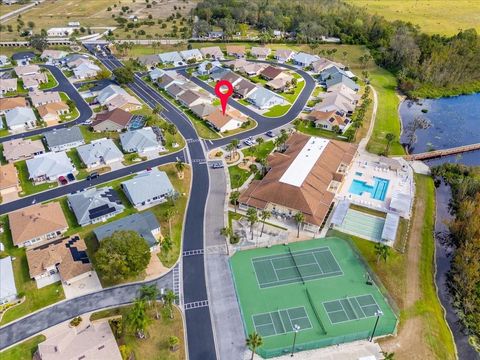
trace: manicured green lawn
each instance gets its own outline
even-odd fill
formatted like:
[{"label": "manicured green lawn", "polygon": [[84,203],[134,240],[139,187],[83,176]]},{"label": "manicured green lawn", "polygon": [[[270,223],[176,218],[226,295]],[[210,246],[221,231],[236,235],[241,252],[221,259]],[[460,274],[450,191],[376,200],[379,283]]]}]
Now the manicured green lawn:
[{"label": "manicured green lawn", "polygon": [[251,172],[246,170],[242,169],[239,168],[237,164],[233,166],[229,166],[228,168],[230,179],[231,188],[234,189],[241,187],[251,174]]},{"label": "manicured green lawn", "polygon": [[337,134],[335,132],[326,130],[321,128],[317,128],[315,127],[313,122],[311,121],[298,121],[295,126],[298,132],[299,131],[308,135],[327,138],[332,139],[346,141]]},{"label": "manicured green lawn", "polygon": [[237,99],[237,101],[241,104],[245,106],[247,106],[251,105],[247,100],[243,99]]},{"label": "manicured green lawn", "polygon": [[283,97],[292,104],[294,103],[303,89],[305,85],[305,81],[298,81],[296,85],[293,93],[289,94],[291,93],[284,92],[280,94]]},{"label": "manicured green lawn", "polygon": [[21,196],[25,196],[29,195],[54,188],[58,186],[58,182],[45,183],[34,185],[29,179],[28,169],[25,160],[14,163],[17,169],[22,190],[19,194]]},{"label": "manicured green lawn", "polygon": [[46,72],[48,80],[47,83],[40,84],[39,87],[40,90],[45,90],[53,88],[57,86],[58,84],[57,80],[54,77],[49,70]]},{"label": "manicured green lawn", "polygon": [[22,81],[19,77],[17,80],[17,95],[24,95],[28,94],[28,90],[26,89],[25,88],[23,84],[23,79]]},{"label": "manicured green lawn", "polygon": [[275,146],[273,140],[269,140],[271,141],[266,141],[264,142],[260,145],[256,144],[255,146],[243,149],[242,151],[245,156],[254,156],[257,158],[264,159],[274,150]]},{"label": "manicured green lawn", "polygon": [[187,116],[190,120],[194,126],[199,136],[204,139],[217,139],[221,137],[221,135],[220,135],[209,126],[207,124],[203,119],[201,119],[194,114],[191,110],[184,108],[183,107],[183,111]]},{"label": "manicured green lawn", "polygon": [[256,83],[264,85],[269,81],[263,78],[258,75],[255,76],[249,77],[250,80],[254,83]]},{"label": "manicured green lawn", "polygon": [[290,104],[286,105],[276,105],[269,109],[269,111],[265,112],[263,115],[267,117],[279,117],[287,113],[291,106]]},{"label": "manicured green lawn", "polygon": [[90,131],[88,127],[86,126],[80,126],[80,129],[86,143],[90,143],[91,141],[103,138],[118,139],[119,139],[119,133],[115,131],[99,132]]},{"label": "manicured green lawn", "polygon": [[20,343],[9,349],[1,353],[0,354],[0,358],[3,360],[22,360],[31,359],[33,355],[37,349],[38,344],[42,342],[46,339],[44,335],[39,335]]},{"label": "manicured green lawn", "polygon": [[[61,122],[67,121],[71,121],[77,119],[79,116],[80,115],[78,110],[76,106],[70,111],[70,112],[64,115],[60,115],[60,118]],[[68,95],[66,93],[60,92],[60,96],[62,101],[67,102],[69,99]]]},{"label": "manicured green lawn", "polygon": [[88,173],[85,166],[81,160],[78,153],[76,149],[75,148],[68,151],[67,150],[67,155],[71,160],[78,172],[79,173],[75,176],[77,180],[81,180],[86,178],[88,175]]},{"label": "manicured green lawn", "polygon": [[62,70],[62,71],[65,76],[66,77],[68,78],[74,76],[74,72],[71,70]]},{"label": "manicured green lawn", "polygon": [[2,216],[0,220],[4,227],[4,232],[0,234],[0,241],[4,244],[5,248],[3,255],[9,255],[15,258],[13,262],[13,269],[17,291],[20,297],[25,296],[25,301],[21,304],[11,308],[4,313],[0,325],[3,325],[37,310],[61,300],[65,298],[62,286],[60,282],[55,283],[42,288],[38,289],[35,281],[30,278],[28,266],[24,248],[19,248],[13,245],[10,230],[8,224],[7,216]]},{"label": "manicured green lawn", "polygon": [[140,154],[136,153],[132,153],[124,155],[124,161],[121,163],[127,166],[138,163],[139,162],[147,160],[147,157],[143,156],[143,157],[138,155]]}]

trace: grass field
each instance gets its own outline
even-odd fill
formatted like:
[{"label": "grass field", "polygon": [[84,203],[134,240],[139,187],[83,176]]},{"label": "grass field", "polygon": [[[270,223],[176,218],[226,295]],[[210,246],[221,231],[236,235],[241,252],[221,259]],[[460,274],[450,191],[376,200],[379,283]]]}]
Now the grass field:
[{"label": "grass field", "polygon": [[397,318],[377,286],[366,285],[364,276],[367,271],[347,242],[338,238],[326,238],[288,244],[290,249],[283,245],[266,248],[237,252],[230,261],[246,333],[250,334],[255,330],[263,336],[264,344],[256,351],[263,357],[270,357],[282,355],[290,351],[292,347],[293,325],[300,325],[295,350],[308,350],[356,340],[367,339],[372,333],[376,311],[381,309],[383,313],[375,333],[377,337],[395,332]]},{"label": "grass field", "polygon": [[480,2],[475,0],[457,0],[453,1],[437,0],[406,0],[402,1],[384,0],[348,0],[346,1],[363,8],[373,14],[377,14],[383,16],[389,21],[400,20],[407,21],[420,26],[423,31],[429,34],[453,35],[457,33],[462,29],[474,28],[480,33]]},{"label": "grass field", "polygon": [[38,335],[17,345],[1,353],[0,354],[0,358],[3,360],[17,360],[32,359],[33,355],[37,348],[38,344],[46,339],[44,335]]}]

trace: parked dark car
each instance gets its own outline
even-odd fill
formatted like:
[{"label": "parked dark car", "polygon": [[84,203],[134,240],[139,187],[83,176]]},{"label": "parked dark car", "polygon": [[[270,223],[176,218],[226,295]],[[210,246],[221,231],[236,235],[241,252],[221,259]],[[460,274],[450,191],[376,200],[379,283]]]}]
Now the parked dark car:
[{"label": "parked dark car", "polygon": [[60,176],[58,179],[61,184],[61,185],[65,185],[69,183],[68,182],[67,180],[64,176]]},{"label": "parked dark car", "polygon": [[99,177],[99,173],[97,172],[93,172],[91,173],[87,176],[86,180],[92,180]]},{"label": "parked dark car", "polygon": [[67,178],[69,182],[71,182],[75,180],[75,178],[73,174],[72,173],[68,173],[70,174],[67,174]]},{"label": "parked dark car", "polygon": [[223,163],[221,162],[216,162],[212,164],[212,168],[215,169],[219,169],[224,167]]}]

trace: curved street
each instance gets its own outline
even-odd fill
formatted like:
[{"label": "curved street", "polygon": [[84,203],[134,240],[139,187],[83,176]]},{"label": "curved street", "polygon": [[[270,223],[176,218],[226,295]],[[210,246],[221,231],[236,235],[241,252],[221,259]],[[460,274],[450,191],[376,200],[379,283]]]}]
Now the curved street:
[{"label": "curved street", "polygon": [[[192,186],[184,224],[183,243],[183,252],[197,249],[198,255],[183,256],[181,260],[183,287],[181,303],[185,306],[186,338],[190,359],[208,360],[217,358],[205,277],[204,236],[205,211],[210,188],[208,165],[206,158],[207,145],[199,136],[187,116],[142,80],[139,76],[135,75],[134,81],[127,86],[152,109],[159,103],[163,108],[161,114],[165,119],[175,124],[188,143],[185,150],[104,174],[91,182],[81,181],[17,200],[0,206],[0,215],[32,204],[36,202],[41,202],[108,181],[142,170],[147,167],[156,166],[181,158],[192,166]],[[0,348],[9,346],[54,325],[86,312],[128,303],[134,298],[141,283],[135,283],[107,289],[70,300],[66,300],[39,311],[0,328]],[[259,114],[231,99],[229,104],[258,121],[258,127],[235,136],[242,138],[257,135],[284,125],[293,120],[302,110],[315,87],[315,80],[307,73],[285,64],[278,64],[296,71],[304,78],[305,84],[304,88],[291,108],[285,115],[277,118],[269,118]],[[56,128],[69,126],[74,123],[81,123],[91,117],[92,113],[89,107],[59,69],[49,67],[55,77],[59,76],[59,85],[54,89],[66,92],[77,103],[81,116],[74,121],[52,127]],[[110,71],[123,65],[113,55],[96,56]],[[165,275],[148,283],[156,282],[159,287],[173,287],[172,270]],[[207,147],[212,148],[224,145],[231,140],[227,137],[211,142]],[[29,136],[45,132],[45,128],[26,133],[13,135],[8,138]],[[193,77],[193,81],[208,91],[214,91],[208,85]],[[87,49],[92,52],[93,46],[86,45]]]}]

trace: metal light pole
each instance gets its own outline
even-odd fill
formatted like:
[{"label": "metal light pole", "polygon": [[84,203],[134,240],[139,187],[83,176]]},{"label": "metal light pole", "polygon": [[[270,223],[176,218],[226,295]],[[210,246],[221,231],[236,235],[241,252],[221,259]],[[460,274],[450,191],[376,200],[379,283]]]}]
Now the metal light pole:
[{"label": "metal light pole", "polygon": [[293,328],[294,330],[294,336],[292,348],[291,355],[289,356],[293,357],[294,356],[294,352],[296,340],[297,334],[300,329],[300,326],[296,324],[295,324]]},{"label": "metal light pole", "polygon": [[380,310],[377,310],[375,313],[376,319],[374,327],[370,338],[369,341],[372,342],[374,336],[379,320],[380,316],[384,315],[382,314],[384,313]]}]

